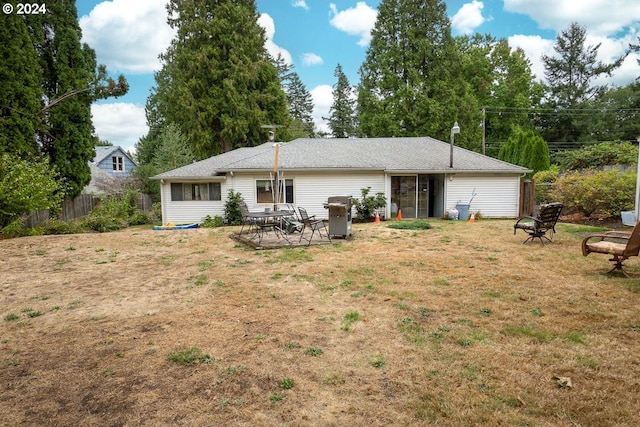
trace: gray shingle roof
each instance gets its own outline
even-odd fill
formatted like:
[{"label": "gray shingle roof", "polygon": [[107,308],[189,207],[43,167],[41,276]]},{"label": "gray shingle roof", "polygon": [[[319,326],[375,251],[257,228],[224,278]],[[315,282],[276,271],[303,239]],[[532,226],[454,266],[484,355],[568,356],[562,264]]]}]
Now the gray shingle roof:
[{"label": "gray shingle roof", "polygon": [[121,152],[122,154],[126,156],[135,164],[135,161],[119,146],[96,146],[95,148],[96,154],[92,161],[93,164],[98,164],[106,158],[110,156],[117,151]]},{"label": "gray shingle roof", "polygon": [[[450,144],[428,137],[397,138],[323,139],[310,139],[302,138],[281,144],[279,151],[279,169],[284,170],[377,170],[391,172],[417,172],[440,173],[463,172],[498,173],[526,173],[530,170],[458,147],[454,147],[453,168],[449,168],[450,158]],[[154,179],[187,178],[203,178],[213,176],[219,173],[249,171],[266,171],[273,170],[275,154],[275,149],[271,143],[266,143],[256,147],[241,148],[157,175]]]}]

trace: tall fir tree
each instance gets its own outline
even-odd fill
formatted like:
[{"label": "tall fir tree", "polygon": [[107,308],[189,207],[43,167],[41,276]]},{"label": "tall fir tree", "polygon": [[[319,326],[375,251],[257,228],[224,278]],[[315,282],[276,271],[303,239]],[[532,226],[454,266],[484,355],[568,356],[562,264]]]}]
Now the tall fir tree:
[{"label": "tall fir tree", "polygon": [[594,84],[594,80],[603,75],[609,75],[622,64],[624,57],[619,58],[608,65],[597,60],[597,54],[601,44],[586,46],[586,29],[575,22],[557,36],[554,48],[556,55],[543,55],[542,59],[549,88],[549,101],[546,107],[553,111],[553,115],[547,115],[542,123],[544,129],[543,134],[547,141],[584,141],[593,139],[589,115],[582,111],[589,101],[596,99],[607,87]]},{"label": "tall fir tree", "polygon": [[[240,147],[261,144],[268,139],[268,131],[263,125],[279,125],[287,128],[290,123],[285,94],[282,89],[277,72],[264,47],[264,30],[258,25],[255,0],[170,0],[167,6],[169,14],[168,23],[177,33],[166,52],[160,56],[164,65],[156,75],[156,84],[147,103],[147,115],[155,120],[150,126],[175,124],[187,140],[197,158],[201,159]],[[279,132],[279,138],[286,138],[286,131]]]},{"label": "tall fir tree", "polygon": [[333,102],[329,111],[329,117],[325,119],[332,133],[332,136],[336,138],[347,138],[357,136],[357,122],[355,114],[355,109],[354,88],[350,85],[349,81],[340,64],[338,64],[334,72],[334,76],[337,80],[332,90]]},{"label": "tall fir tree", "polygon": [[471,93],[462,73],[461,59],[452,36],[445,3],[441,0],[382,0],[379,5],[377,21],[372,33],[372,40],[364,62],[360,69],[361,82],[358,88],[358,118],[361,133],[369,137],[382,136],[430,136],[448,141],[452,124],[457,121],[463,130],[456,140],[457,144],[476,150],[480,150],[481,130],[478,125],[481,119],[481,113],[475,98]]},{"label": "tall fir tree", "polygon": [[[0,27],[0,56],[3,60],[0,64],[0,155],[4,152],[12,153],[20,158],[29,159],[38,155],[39,149],[36,143],[37,114],[41,107],[42,91],[40,85],[40,70],[37,54],[31,40],[27,25],[24,16],[13,14],[3,16],[3,23]],[[16,1],[12,0],[9,3],[16,7]]]},{"label": "tall fir tree", "polygon": [[294,66],[287,63],[284,57],[279,53],[277,57],[272,59],[273,64],[276,66],[281,83],[286,95],[287,99],[288,110],[292,120],[289,131],[289,135],[290,139],[301,138],[315,137],[315,126],[312,115],[314,107],[313,100],[311,95],[297,73],[293,70]]},{"label": "tall fir tree", "polygon": [[29,16],[29,25],[32,41],[38,54],[41,70],[40,83],[43,93],[43,105],[39,112],[41,123],[37,132],[38,142],[42,151],[59,173],[64,194],[71,197],[76,197],[89,182],[91,177],[89,163],[95,155],[95,146],[97,142],[91,116],[91,104],[98,99],[125,94],[129,90],[125,77],[120,76],[117,82],[107,76],[106,67],[97,65],[94,50],[86,44],[81,43],[82,36],[77,17],[75,2],[71,0],[59,0],[47,4],[47,13]]}]

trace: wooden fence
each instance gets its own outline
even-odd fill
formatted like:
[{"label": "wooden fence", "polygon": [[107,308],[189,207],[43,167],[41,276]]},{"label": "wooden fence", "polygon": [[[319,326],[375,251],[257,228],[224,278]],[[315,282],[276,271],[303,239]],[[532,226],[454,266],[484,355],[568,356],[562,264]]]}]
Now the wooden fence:
[{"label": "wooden fence", "polygon": [[[73,199],[66,199],[63,201],[60,213],[58,217],[64,221],[69,221],[80,218],[86,217],[100,202],[100,197],[89,194],[82,194]],[[47,210],[34,211],[25,217],[25,227],[31,228],[43,223],[51,217],[51,212]],[[152,207],[152,201],[150,196],[145,194],[138,194],[137,208],[144,211],[151,211]],[[119,197],[117,196],[107,196],[110,197]]]}]

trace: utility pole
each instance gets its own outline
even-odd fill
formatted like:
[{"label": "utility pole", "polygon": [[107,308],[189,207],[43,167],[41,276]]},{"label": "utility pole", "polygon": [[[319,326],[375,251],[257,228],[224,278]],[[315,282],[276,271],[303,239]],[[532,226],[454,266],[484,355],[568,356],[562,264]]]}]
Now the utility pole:
[{"label": "utility pole", "polygon": [[482,137],[482,154],[486,156],[486,107],[483,106],[482,111],[482,128],[483,132]]},{"label": "utility pole", "polygon": [[282,127],[282,125],[275,125],[272,124],[268,125],[262,125],[261,128],[270,129],[269,134],[269,142],[272,142],[275,148],[274,165],[274,175],[271,180],[272,195],[273,203],[273,210],[278,211],[278,204],[280,201],[280,197],[284,192],[284,181],[281,176],[281,172],[279,170],[279,152],[280,144],[275,141],[275,133],[276,129]]}]

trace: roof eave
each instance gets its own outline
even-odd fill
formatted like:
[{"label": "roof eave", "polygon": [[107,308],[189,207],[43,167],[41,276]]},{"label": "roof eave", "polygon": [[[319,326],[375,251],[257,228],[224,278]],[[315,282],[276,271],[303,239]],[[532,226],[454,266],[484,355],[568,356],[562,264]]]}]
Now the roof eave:
[{"label": "roof eave", "polygon": [[195,182],[200,182],[204,181],[211,182],[221,182],[226,180],[226,175],[201,176],[168,176],[157,175],[149,178],[149,179],[154,180],[166,181]]}]

